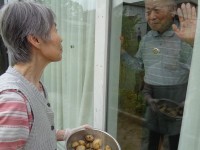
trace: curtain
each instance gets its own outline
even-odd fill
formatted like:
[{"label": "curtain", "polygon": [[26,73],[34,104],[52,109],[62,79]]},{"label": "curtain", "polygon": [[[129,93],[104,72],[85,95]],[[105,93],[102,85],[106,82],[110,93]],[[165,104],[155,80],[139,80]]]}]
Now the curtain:
[{"label": "curtain", "polygon": [[[50,64],[45,70],[43,74],[42,80],[47,89],[50,102],[53,109],[55,113],[55,120],[57,128],[61,129],[77,127],[83,124],[93,124],[93,84],[94,62],[94,56],[95,16],[95,1],[87,0],[78,0],[74,1],[70,0],[40,0],[40,2],[45,4],[49,7],[55,12],[56,16],[56,20],[57,28],[63,40],[62,44],[63,48],[63,52],[62,61]],[[58,147],[59,150],[64,149],[64,143],[59,142]]]}]

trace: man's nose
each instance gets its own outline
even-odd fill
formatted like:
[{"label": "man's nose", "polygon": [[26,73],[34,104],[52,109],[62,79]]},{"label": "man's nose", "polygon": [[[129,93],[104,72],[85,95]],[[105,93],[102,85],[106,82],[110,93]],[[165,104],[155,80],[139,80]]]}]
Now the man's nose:
[{"label": "man's nose", "polygon": [[156,17],[156,12],[153,10],[152,10],[149,15],[150,20],[151,19],[155,19]]}]

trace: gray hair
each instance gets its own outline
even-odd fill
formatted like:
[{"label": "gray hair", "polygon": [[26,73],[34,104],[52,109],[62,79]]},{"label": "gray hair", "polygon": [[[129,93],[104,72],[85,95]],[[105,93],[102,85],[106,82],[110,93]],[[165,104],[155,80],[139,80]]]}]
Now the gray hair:
[{"label": "gray hair", "polygon": [[35,2],[31,2],[19,1],[21,2],[16,2],[10,3],[6,5],[1,9],[0,16],[0,32],[5,45],[7,47],[9,55],[10,55],[12,64],[21,63],[19,62],[25,63],[30,61],[31,59],[31,46],[27,39],[28,34],[29,35],[34,35],[32,36],[40,37],[41,39],[46,41],[50,39],[50,32],[51,28],[55,23],[54,19],[55,15],[52,10],[43,5],[40,4]]},{"label": "gray hair", "polygon": [[175,0],[145,0],[145,4],[146,3],[150,1],[156,2],[162,4],[162,6],[167,7],[170,13],[172,13],[174,16],[176,14],[177,4]]}]

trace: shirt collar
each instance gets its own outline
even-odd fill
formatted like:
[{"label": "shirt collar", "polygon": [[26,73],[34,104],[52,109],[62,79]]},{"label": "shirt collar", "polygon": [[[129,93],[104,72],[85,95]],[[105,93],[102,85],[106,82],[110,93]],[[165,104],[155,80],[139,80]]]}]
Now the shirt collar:
[{"label": "shirt collar", "polygon": [[159,36],[170,37],[174,35],[174,32],[171,28],[169,29],[163,33],[161,35],[159,32],[152,30],[152,35],[155,37]]}]

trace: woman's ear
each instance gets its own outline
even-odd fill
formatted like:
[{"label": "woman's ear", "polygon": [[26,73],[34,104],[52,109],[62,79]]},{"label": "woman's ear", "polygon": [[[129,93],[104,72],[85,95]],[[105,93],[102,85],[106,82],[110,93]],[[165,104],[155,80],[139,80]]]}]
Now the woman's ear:
[{"label": "woman's ear", "polygon": [[40,46],[40,39],[37,37],[32,35],[28,35],[27,37],[27,41],[33,46],[37,48],[41,47]]}]

